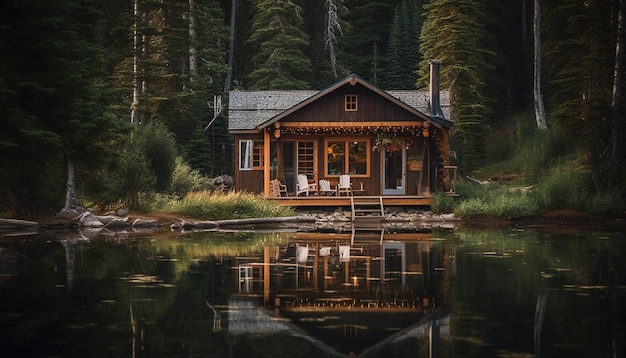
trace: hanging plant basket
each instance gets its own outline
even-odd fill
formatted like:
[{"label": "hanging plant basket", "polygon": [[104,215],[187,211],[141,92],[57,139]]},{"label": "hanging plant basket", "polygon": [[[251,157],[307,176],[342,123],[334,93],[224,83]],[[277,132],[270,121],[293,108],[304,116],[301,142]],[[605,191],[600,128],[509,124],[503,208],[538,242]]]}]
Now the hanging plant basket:
[{"label": "hanging plant basket", "polygon": [[423,159],[421,155],[415,155],[408,158],[407,161],[409,165],[409,170],[412,171],[421,171],[423,168]]},{"label": "hanging plant basket", "polygon": [[410,162],[409,163],[409,170],[412,171],[421,171],[423,168],[423,161],[412,161]]},{"label": "hanging plant basket", "polygon": [[384,147],[386,151],[393,152],[400,151],[404,148],[408,148],[410,146],[410,142],[399,138],[394,135],[385,133],[383,134],[378,134],[374,145],[372,148],[373,151],[379,151]]}]

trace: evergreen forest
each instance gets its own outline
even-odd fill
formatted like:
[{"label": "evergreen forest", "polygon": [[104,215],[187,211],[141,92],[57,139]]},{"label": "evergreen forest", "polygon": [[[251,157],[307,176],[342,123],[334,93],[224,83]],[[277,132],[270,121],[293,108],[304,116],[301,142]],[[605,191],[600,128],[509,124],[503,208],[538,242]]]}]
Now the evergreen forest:
[{"label": "evergreen forest", "polygon": [[509,142],[500,157],[516,150],[515,142],[523,140],[513,118],[523,113],[539,113],[537,102],[545,109],[544,123],[537,117],[537,130],[554,139],[536,143],[535,151],[556,153],[562,157],[574,153],[584,174],[584,186],[591,192],[624,198],[624,33],[626,0],[111,0],[46,0],[18,1],[0,0],[0,212],[8,216],[30,217],[76,205],[104,207],[122,201],[137,207],[140,194],[163,193],[177,195],[193,189],[197,183],[186,183],[184,172],[207,178],[233,174],[233,145],[227,131],[228,90],[322,89],[353,73],[384,89],[426,89],[428,81],[428,62],[441,60],[441,88],[450,90],[453,122],[452,146],[462,176],[470,176],[493,161],[490,145],[504,135]]}]

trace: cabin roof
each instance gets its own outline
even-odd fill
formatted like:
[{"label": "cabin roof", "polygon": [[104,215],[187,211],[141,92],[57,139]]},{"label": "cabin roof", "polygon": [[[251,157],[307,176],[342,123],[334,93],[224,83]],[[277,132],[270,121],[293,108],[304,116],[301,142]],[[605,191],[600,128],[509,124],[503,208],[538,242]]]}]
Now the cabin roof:
[{"label": "cabin roof", "polygon": [[440,127],[449,127],[454,123],[449,120],[450,108],[449,91],[440,91],[440,102],[445,118],[431,116],[427,114],[429,110],[429,92],[417,90],[394,90],[384,91],[353,74],[334,84],[320,91],[310,90],[288,90],[282,91],[278,90],[266,91],[230,91],[229,96],[229,131],[257,131],[311,103],[323,96],[348,83],[359,83],[391,101]]}]

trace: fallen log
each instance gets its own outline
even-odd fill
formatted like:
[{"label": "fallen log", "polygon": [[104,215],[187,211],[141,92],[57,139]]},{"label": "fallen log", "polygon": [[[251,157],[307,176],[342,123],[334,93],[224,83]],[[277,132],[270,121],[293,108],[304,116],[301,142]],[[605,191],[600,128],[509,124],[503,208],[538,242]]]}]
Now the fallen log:
[{"label": "fallen log", "polygon": [[237,226],[242,226],[266,224],[293,222],[315,221],[315,219],[313,218],[301,216],[292,216],[288,217],[279,217],[257,218],[232,219],[212,221],[196,221],[192,222],[184,221],[179,225],[172,225],[172,229],[181,228],[186,230],[197,229],[207,229],[220,227]]},{"label": "fallen log", "polygon": [[36,222],[23,220],[13,219],[4,219],[0,218],[0,230],[38,230],[38,223]]}]

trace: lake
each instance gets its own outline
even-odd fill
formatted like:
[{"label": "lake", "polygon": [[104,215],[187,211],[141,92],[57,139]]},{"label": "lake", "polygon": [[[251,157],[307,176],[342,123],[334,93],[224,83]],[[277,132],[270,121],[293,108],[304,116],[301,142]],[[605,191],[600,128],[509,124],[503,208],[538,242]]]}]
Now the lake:
[{"label": "lake", "polygon": [[457,228],[405,231],[387,226],[318,232],[281,232],[277,230],[182,232],[52,232],[0,237],[0,340],[3,357],[501,357],[624,357],[626,286],[626,239],[622,232],[597,230],[578,233],[529,227],[486,229]]}]

